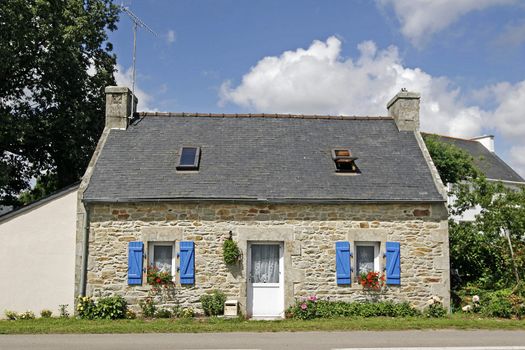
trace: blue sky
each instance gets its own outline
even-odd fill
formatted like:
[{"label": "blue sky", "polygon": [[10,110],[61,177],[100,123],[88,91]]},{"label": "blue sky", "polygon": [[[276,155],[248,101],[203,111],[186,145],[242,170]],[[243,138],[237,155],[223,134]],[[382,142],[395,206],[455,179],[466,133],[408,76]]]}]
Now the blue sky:
[{"label": "blue sky", "polygon": [[[128,0],[123,3],[159,34],[157,38],[143,30],[139,31],[137,61],[137,92],[140,110],[200,112],[264,112],[385,115],[387,101],[402,87],[422,93],[421,118],[422,130],[462,137],[472,137],[487,133],[496,135],[496,152],[525,177],[525,0],[357,0],[353,1],[273,0],[258,1],[242,0],[191,0],[184,1]],[[126,16],[122,15],[118,30],[110,34],[119,67],[118,84],[129,85],[132,47],[132,23]]]}]

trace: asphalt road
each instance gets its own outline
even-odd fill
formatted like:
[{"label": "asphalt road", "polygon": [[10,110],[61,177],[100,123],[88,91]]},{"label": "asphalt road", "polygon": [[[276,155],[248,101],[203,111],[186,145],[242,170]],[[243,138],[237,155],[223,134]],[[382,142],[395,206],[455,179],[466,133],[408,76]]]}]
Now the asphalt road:
[{"label": "asphalt road", "polygon": [[184,349],[247,349],[274,349],[307,350],[374,348],[391,349],[400,350],[408,347],[412,350],[435,350],[439,349],[456,350],[525,350],[525,331],[470,331],[440,330],[438,331],[401,331],[379,332],[291,332],[267,333],[210,333],[188,334],[109,334],[97,335],[93,334],[83,335],[0,335],[0,349],[12,350],[31,349],[60,350],[64,349],[127,350],[138,349],[143,350]]}]

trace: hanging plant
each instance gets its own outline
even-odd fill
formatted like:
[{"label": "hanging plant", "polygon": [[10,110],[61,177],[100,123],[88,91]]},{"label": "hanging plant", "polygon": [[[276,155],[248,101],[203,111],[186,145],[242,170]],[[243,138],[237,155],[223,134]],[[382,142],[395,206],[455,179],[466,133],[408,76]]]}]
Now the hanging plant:
[{"label": "hanging plant", "polygon": [[240,261],[241,255],[240,249],[239,248],[236,242],[232,239],[231,235],[230,233],[230,237],[224,241],[223,246],[223,252],[224,262],[228,265],[233,265]]}]

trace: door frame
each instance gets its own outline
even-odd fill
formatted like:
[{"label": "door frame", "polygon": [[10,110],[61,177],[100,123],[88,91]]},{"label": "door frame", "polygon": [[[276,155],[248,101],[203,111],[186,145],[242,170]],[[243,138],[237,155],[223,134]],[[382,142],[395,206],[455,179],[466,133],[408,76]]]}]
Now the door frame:
[{"label": "door frame", "polygon": [[[285,259],[284,255],[285,249],[284,241],[258,241],[247,241],[247,270],[246,297],[247,295],[246,303],[247,308],[246,310],[248,318],[265,318],[269,319],[274,318],[284,318],[286,304],[285,303],[285,265]],[[254,245],[279,245],[279,289],[280,291],[279,295],[282,302],[283,311],[279,315],[269,316],[253,316],[253,292],[251,278],[251,270],[252,256],[251,247]]]}]

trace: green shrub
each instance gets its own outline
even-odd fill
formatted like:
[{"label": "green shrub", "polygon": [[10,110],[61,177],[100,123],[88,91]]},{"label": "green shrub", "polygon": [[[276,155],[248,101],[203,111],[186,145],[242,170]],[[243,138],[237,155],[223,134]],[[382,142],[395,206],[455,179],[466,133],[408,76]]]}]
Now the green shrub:
[{"label": "green shrub", "polygon": [[[293,318],[305,320],[317,318],[317,312],[318,304],[317,299],[314,295],[308,298],[300,301],[296,301],[296,303],[291,312]],[[328,314],[330,313],[330,309],[325,307],[322,313]]]},{"label": "green shrub", "polygon": [[45,310],[41,310],[40,315],[43,318],[51,318],[52,316],[52,311],[47,309],[43,309]]},{"label": "green shrub", "polygon": [[104,319],[122,319],[126,317],[127,307],[127,301],[123,297],[118,295],[113,295],[115,296],[101,298],[97,300],[95,312],[95,318]]},{"label": "green shrub", "polygon": [[17,312],[9,310],[5,310],[4,313],[7,319],[10,320],[17,320],[19,316]]},{"label": "green shrub", "polygon": [[507,289],[504,289],[486,294],[486,300],[481,302],[482,313],[486,316],[492,317],[509,318],[513,317],[513,306],[510,299],[511,295],[511,290]]},{"label": "green shrub", "polygon": [[126,312],[126,319],[136,319],[137,316],[135,312],[129,309]]},{"label": "green shrub", "polygon": [[194,316],[194,312],[193,308],[189,307],[181,310],[178,316],[178,317],[183,318],[193,318]]},{"label": "green shrub", "polygon": [[395,313],[394,317],[411,317],[420,316],[421,312],[417,309],[413,308],[408,302],[403,302],[401,303],[396,303],[395,306]]},{"label": "green shrub", "polygon": [[63,304],[59,305],[59,310],[60,318],[69,318],[68,304]]},{"label": "green shrub", "polygon": [[426,307],[423,312],[423,315],[428,318],[441,318],[446,316],[447,314],[447,310],[439,303],[435,303]]},{"label": "green shrub", "polygon": [[77,299],[77,304],[76,308],[79,318],[84,319],[122,319],[127,317],[127,302],[123,297],[116,295],[115,296],[100,298],[96,303],[92,297],[84,296],[85,297],[79,296]]},{"label": "green shrub", "polygon": [[172,307],[171,312],[173,317],[180,317],[181,311],[182,313],[182,307],[181,309],[180,305],[176,305]]},{"label": "green shrub", "polygon": [[223,314],[224,310],[224,304],[226,300],[226,297],[224,293],[218,290],[214,290],[211,294],[206,294],[201,296],[200,300],[203,309],[206,316],[215,316]]},{"label": "green shrub", "polygon": [[289,318],[304,319],[343,317],[374,317],[378,316],[397,317],[408,317],[421,315],[419,311],[406,302],[402,303],[395,303],[390,301],[376,302],[353,302],[335,301],[319,300],[314,296],[297,300],[295,304],[286,311],[286,316]]},{"label": "green shrub", "polygon": [[21,313],[18,315],[18,319],[23,320],[28,320],[35,319],[35,313],[29,310],[28,311]]},{"label": "green shrub", "polygon": [[223,252],[224,262],[228,265],[233,265],[237,263],[240,259],[240,250],[237,244],[233,239],[229,238],[224,241],[223,246]]},{"label": "green shrub", "polygon": [[84,319],[92,319],[96,318],[96,306],[95,302],[92,297],[84,296],[79,296],[77,299],[77,303],[76,310],[79,318]]},{"label": "green shrub", "polygon": [[153,318],[155,315],[156,309],[157,309],[155,301],[150,297],[149,297],[144,300],[140,300],[139,303],[142,312],[142,316],[146,318]]},{"label": "green shrub", "polygon": [[155,313],[155,317],[158,318],[171,318],[172,316],[172,312],[168,309],[160,308],[162,309],[158,309]]}]

